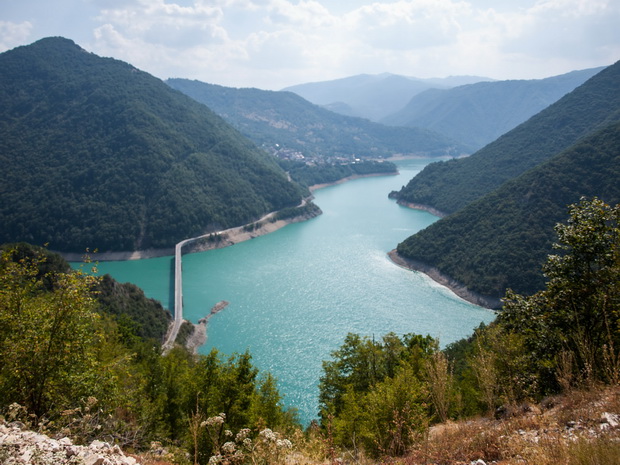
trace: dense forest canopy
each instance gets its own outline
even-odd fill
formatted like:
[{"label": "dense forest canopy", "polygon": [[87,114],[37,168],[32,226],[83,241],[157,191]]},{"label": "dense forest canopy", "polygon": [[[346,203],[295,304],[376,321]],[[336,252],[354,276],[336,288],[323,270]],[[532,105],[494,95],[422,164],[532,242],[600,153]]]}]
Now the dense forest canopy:
[{"label": "dense forest canopy", "polygon": [[52,250],[82,252],[87,248],[103,251],[170,247],[179,240],[217,229],[248,223],[268,212],[299,204],[304,191],[289,180],[272,158],[260,150],[205,106],[173,90],[161,81],[125,63],[89,53],[65,38],[47,38],[28,46],[16,48],[0,55],[0,162],[3,168],[3,182],[0,191],[0,241],[26,241],[38,244],[48,243]]},{"label": "dense forest canopy", "polygon": [[397,198],[404,202],[427,205],[447,214],[452,213],[499,187],[503,182],[516,177],[576,143],[581,138],[612,123],[620,120],[620,61],[597,74],[582,85],[530,119],[467,158],[430,164],[397,193]]},{"label": "dense forest canopy", "polygon": [[476,292],[497,298],[502,297],[508,287],[519,293],[533,293],[543,288],[545,280],[540,265],[550,251],[553,240],[553,226],[566,216],[566,205],[577,202],[581,196],[598,197],[612,204],[620,200],[620,123],[614,123],[517,178],[504,184],[498,189],[410,237],[398,245],[397,250],[400,255],[432,266]]}]

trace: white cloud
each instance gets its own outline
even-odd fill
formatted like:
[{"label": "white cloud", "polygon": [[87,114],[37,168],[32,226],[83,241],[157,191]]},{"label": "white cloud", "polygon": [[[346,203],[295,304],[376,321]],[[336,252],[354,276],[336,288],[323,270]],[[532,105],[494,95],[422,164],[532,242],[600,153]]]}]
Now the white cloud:
[{"label": "white cloud", "polygon": [[30,36],[33,26],[28,20],[20,23],[16,23],[5,21],[0,21],[0,52],[5,51],[26,43]]},{"label": "white cloud", "polygon": [[327,28],[337,26],[337,19],[331,15],[327,9],[317,1],[309,0],[307,1],[301,0],[296,5],[286,0],[273,0],[267,5],[269,23],[282,26],[286,28],[291,27],[301,28],[305,30],[310,30],[318,28]]},{"label": "white cloud", "polygon": [[620,3],[600,0],[547,0],[537,2],[533,7],[524,12],[520,32],[504,41],[503,50],[512,53],[519,53],[532,59],[547,60],[559,57],[586,60],[599,59],[606,54],[610,44],[618,50],[620,35]]},{"label": "white cloud", "polygon": [[64,35],[96,53],[121,59],[160,77],[189,77],[231,86],[253,86],[275,89],[301,82],[336,78],[353,74],[389,72],[424,77],[458,74],[476,74],[499,78],[543,77],[576,69],[612,63],[620,58],[620,1],[616,0],[80,0],[57,0],[52,4],[47,0],[22,0],[0,7],[4,22],[0,22],[0,47],[10,48],[47,35]]},{"label": "white cloud", "polygon": [[360,38],[367,45],[381,49],[408,50],[438,46],[456,42],[458,35],[462,29],[461,22],[471,16],[471,9],[468,3],[462,2],[453,2],[449,0],[418,0],[414,1],[401,1],[390,3],[375,3],[371,5],[363,6],[344,16],[350,33]]}]

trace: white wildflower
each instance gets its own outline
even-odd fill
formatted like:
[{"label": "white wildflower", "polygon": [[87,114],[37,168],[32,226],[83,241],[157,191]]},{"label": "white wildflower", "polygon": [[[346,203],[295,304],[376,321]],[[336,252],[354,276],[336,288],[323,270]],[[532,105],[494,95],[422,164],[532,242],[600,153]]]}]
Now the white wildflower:
[{"label": "white wildflower", "polygon": [[225,415],[224,413],[220,413],[219,415],[212,417],[209,418],[205,421],[201,423],[201,426],[208,426],[221,425],[224,423],[225,419]]},{"label": "white wildflower", "polygon": [[219,464],[222,460],[222,456],[220,455],[215,455],[209,458],[209,465],[215,465]]},{"label": "white wildflower", "polygon": [[237,442],[241,442],[245,440],[249,436],[251,432],[250,429],[246,428],[244,428],[239,431],[236,436],[236,440]]},{"label": "white wildflower", "polygon": [[286,439],[282,439],[284,440],[277,440],[276,444],[278,448],[283,449],[290,449],[292,448],[292,444],[290,440]]},{"label": "white wildflower", "polygon": [[276,435],[272,430],[267,428],[267,429],[262,430],[259,434],[264,440],[269,441],[274,441],[278,440]]},{"label": "white wildflower", "polygon": [[224,453],[228,454],[232,454],[235,452],[236,448],[236,446],[234,442],[229,442],[231,441],[224,443],[221,448]]}]

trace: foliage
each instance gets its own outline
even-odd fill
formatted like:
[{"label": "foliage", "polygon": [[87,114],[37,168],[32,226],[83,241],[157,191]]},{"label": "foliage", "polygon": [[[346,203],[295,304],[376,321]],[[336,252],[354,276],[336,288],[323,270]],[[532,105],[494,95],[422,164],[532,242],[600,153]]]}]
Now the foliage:
[{"label": "foliage", "polygon": [[549,256],[544,270],[548,281],[545,289],[531,296],[523,296],[508,292],[504,312],[498,320],[507,333],[523,335],[526,350],[531,354],[532,368],[540,379],[544,389],[558,389],[556,378],[562,360],[569,353],[574,380],[617,382],[618,351],[620,345],[620,205],[611,207],[597,199],[590,201],[583,200],[578,204],[571,206],[569,222],[556,226],[559,243],[555,246],[562,253]]},{"label": "foliage", "polygon": [[170,313],[162,307],[160,302],[146,297],[141,289],[132,283],[120,283],[113,279],[110,275],[106,274],[98,281],[94,289],[98,303],[99,311],[114,315],[121,330],[127,331],[127,336],[132,335],[144,339],[155,339],[158,343],[162,343],[172,317]]},{"label": "foliage", "polygon": [[308,187],[319,184],[333,183],[348,177],[359,175],[384,174],[397,174],[397,168],[395,164],[387,161],[363,160],[351,163],[331,163],[309,164],[302,162],[296,161],[280,160],[279,165],[288,172],[292,179],[304,186]]},{"label": "foliage", "polygon": [[[268,428],[262,429],[254,438],[251,430],[247,428],[242,428],[236,434],[229,430],[224,430],[224,443],[216,445],[213,450],[213,455],[209,458],[208,465],[227,464],[275,465],[286,463],[285,459],[293,445],[289,439],[283,438],[281,434]],[[225,414],[221,413],[202,422],[199,427],[205,427],[208,433],[214,440],[219,436],[226,418]]]},{"label": "foliage", "polygon": [[294,411],[284,411],[274,378],[269,375],[259,375],[248,353],[223,357],[215,350],[207,355],[195,356],[178,346],[162,357],[160,344],[148,335],[148,325],[143,327],[147,334],[142,335],[139,324],[129,325],[130,315],[141,308],[141,298],[114,300],[111,293],[108,303],[119,308],[123,305],[136,308],[129,311],[122,308],[120,315],[97,311],[103,304],[98,303],[97,278],[79,271],[45,271],[45,253],[21,245],[15,248],[5,247],[0,260],[0,367],[0,412],[9,412],[18,404],[22,406],[31,427],[68,435],[81,442],[89,442],[96,438],[139,449],[147,447],[150,441],[175,442],[192,452],[197,443],[199,463],[207,464],[213,444],[205,431],[193,437],[190,419],[225,413],[225,429],[269,428],[285,431],[298,425]]},{"label": "foliage", "polygon": [[516,177],[575,144],[583,137],[620,120],[620,62],[605,69],[582,85],[530,119],[467,158],[429,164],[398,193],[398,198],[405,202],[427,205],[447,214],[453,213],[496,189],[505,182]]},{"label": "foliage", "polygon": [[566,206],[579,201],[580,196],[599,197],[610,203],[620,202],[620,133],[620,122],[601,129],[574,146],[457,212],[435,223],[399,244],[397,249],[399,254],[432,266],[478,293],[500,299],[508,287],[519,293],[531,294],[543,288],[545,281],[540,267],[547,255],[552,252],[553,226],[565,218]]},{"label": "foliage", "polygon": [[60,274],[48,275],[54,282],[53,289],[47,290],[39,276],[38,257],[18,257],[16,251],[11,249],[3,251],[0,261],[0,360],[0,388],[5,406],[13,402],[18,402],[36,415],[41,415],[73,401],[91,391],[96,378],[95,362],[96,356],[95,349],[96,339],[101,336],[97,332],[97,317],[93,311],[94,299],[88,294],[94,278],[77,274]]},{"label": "foliage", "polygon": [[168,79],[167,84],[209,107],[258,145],[272,151],[298,151],[309,157],[323,158],[342,157],[349,159],[365,157],[380,158],[396,154],[416,154],[429,156],[458,155],[468,150],[465,146],[435,132],[424,129],[385,126],[365,119],[341,115],[310,103],[292,92],[277,92],[254,89],[236,89],[182,79]]},{"label": "foliage", "polygon": [[82,252],[87,249],[105,251],[171,247],[181,239],[250,222],[271,211],[299,204],[303,193],[301,188],[288,180],[273,158],[260,150],[206,107],[172,89],[159,80],[125,63],[87,53],[72,42],[61,38],[47,38],[28,46],[15,48],[0,55],[0,100],[3,110],[0,116],[0,163],[3,168],[3,184],[0,193],[0,243],[21,240],[40,245],[47,243],[52,250]]},{"label": "foliage", "polygon": [[351,447],[357,452],[360,447],[375,457],[381,454],[400,455],[405,452],[417,433],[421,432],[427,424],[426,387],[424,380],[425,364],[437,349],[437,342],[428,336],[405,335],[402,339],[390,332],[379,342],[353,334],[348,334],[341,348],[332,353],[333,361],[323,362],[324,374],[321,379],[319,400],[323,427],[332,427],[336,445]]},{"label": "foliage", "polygon": [[272,217],[273,221],[283,220],[300,217],[315,217],[321,213],[321,209],[317,205],[310,201],[307,201],[303,206],[291,207],[283,209],[279,211]]}]

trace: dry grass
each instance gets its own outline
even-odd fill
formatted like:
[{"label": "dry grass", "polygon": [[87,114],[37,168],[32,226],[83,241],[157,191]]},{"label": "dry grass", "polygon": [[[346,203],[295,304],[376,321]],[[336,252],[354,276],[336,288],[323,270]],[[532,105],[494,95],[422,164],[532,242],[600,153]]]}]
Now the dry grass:
[{"label": "dry grass", "polygon": [[[510,409],[503,419],[479,418],[454,422],[449,421],[432,427],[425,436],[419,438],[414,449],[405,457],[395,458],[384,458],[380,463],[395,465],[469,465],[481,459],[488,465],[620,465],[620,424],[614,425],[613,419],[617,418],[620,423],[620,386],[607,386],[575,391],[568,394],[547,399],[538,405],[524,406]],[[300,434],[291,438],[296,447],[295,451],[287,457],[286,465],[372,465],[377,462],[361,455],[340,451],[330,457],[328,440],[317,431],[307,435]],[[142,458],[141,463],[147,465],[172,465],[180,462],[151,456]],[[612,414],[612,421],[603,420],[603,413]]]},{"label": "dry grass", "polygon": [[620,387],[616,386],[577,391],[549,399],[537,406],[512,409],[511,414],[500,420],[480,418],[467,421],[449,422],[432,427],[426,437],[422,438],[408,456],[390,462],[406,465],[431,464],[469,464],[480,459],[488,464],[513,465],[533,464],[540,465],[620,465],[620,425],[603,419],[603,413],[617,415],[620,421]]}]

